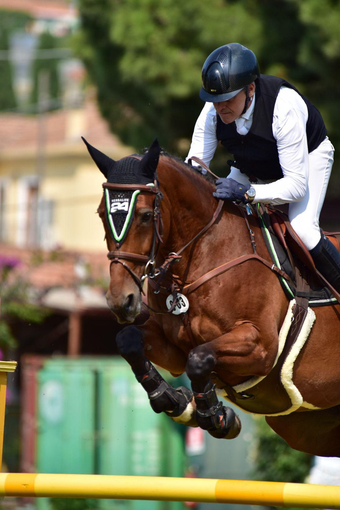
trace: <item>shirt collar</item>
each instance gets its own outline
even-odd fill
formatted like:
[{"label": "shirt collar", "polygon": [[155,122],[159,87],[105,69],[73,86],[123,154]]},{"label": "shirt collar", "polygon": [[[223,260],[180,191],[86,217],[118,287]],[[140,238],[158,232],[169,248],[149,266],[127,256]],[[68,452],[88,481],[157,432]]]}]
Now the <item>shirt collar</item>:
[{"label": "shirt collar", "polygon": [[254,94],[250,105],[249,107],[244,114],[239,117],[245,120],[250,120],[252,117],[254,112],[255,102],[255,94]]}]

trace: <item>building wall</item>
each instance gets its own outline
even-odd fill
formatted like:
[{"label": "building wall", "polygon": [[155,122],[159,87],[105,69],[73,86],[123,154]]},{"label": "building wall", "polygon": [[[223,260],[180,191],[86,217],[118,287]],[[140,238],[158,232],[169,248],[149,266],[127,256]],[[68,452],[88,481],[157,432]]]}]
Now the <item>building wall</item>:
[{"label": "building wall", "polygon": [[[26,248],[40,247],[46,249],[62,248],[68,250],[105,251],[104,232],[101,222],[96,211],[102,195],[102,184],[105,179],[92,161],[85,146],[81,140],[80,135],[87,132],[81,112],[68,112],[64,139],[54,143],[45,143],[38,152],[37,146],[20,147],[13,144],[7,148],[3,147],[0,151],[0,241]],[[101,146],[91,135],[88,140],[115,160],[133,153],[133,149],[124,147],[113,138],[112,146],[109,139],[105,139],[105,146]]]}]

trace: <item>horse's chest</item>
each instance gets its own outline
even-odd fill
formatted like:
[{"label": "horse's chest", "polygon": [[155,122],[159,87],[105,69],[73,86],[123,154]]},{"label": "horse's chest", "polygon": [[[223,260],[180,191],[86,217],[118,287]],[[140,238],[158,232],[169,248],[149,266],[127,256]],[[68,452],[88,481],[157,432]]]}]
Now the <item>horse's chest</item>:
[{"label": "horse's chest", "polygon": [[165,318],[162,322],[162,326],[164,334],[168,341],[178,347],[184,352],[188,354],[193,347],[195,346],[195,342],[193,340],[193,332],[190,323],[187,323],[187,317],[183,316],[178,316],[176,317],[169,317]]},{"label": "horse's chest", "polygon": [[[184,314],[179,316],[169,316],[164,319],[162,324],[164,333],[166,337],[170,342],[178,347],[187,354],[194,348],[199,345],[206,343],[208,341],[206,329],[204,322],[204,318],[196,316],[192,317],[188,314]],[[215,330],[216,326],[210,323],[209,331]],[[216,336],[220,335],[220,331],[218,330],[211,332]]]}]

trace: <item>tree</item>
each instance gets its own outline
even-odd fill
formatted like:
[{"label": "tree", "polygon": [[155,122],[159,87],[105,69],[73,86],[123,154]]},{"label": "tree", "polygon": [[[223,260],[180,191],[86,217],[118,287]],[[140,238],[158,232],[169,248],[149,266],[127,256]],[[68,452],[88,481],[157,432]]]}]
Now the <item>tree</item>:
[{"label": "tree", "polygon": [[206,58],[216,47],[231,42],[239,42],[251,48],[257,55],[262,73],[273,74],[287,79],[312,101],[322,113],[331,139],[336,146],[340,139],[337,126],[340,112],[340,64],[340,33],[338,29],[340,18],[340,1],[330,0],[321,3],[316,0],[215,0],[206,3],[199,0],[188,0],[181,2],[174,0],[79,0],[81,27],[76,39],[75,45],[88,70],[90,78],[97,88],[99,105],[112,130],[125,142],[139,149],[150,144],[156,136],[165,149],[185,155],[188,146],[180,153],[180,139],[190,139],[196,119],[202,107],[198,94],[201,80],[201,68]]},{"label": "tree", "polygon": [[[9,52],[9,45],[10,35],[17,29],[24,27],[31,19],[26,13],[14,12],[4,10],[0,10],[0,51]],[[10,61],[8,57],[4,55],[4,58],[0,60],[0,74],[1,78],[0,83],[0,110],[7,110],[15,108],[17,105],[13,87],[12,69]]]},{"label": "tree", "polygon": [[[59,99],[60,93],[59,73],[58,69],[59,61],[58,59],[43,59],[45,60],[35,59],[33,67],[33,77],[34,83],[32,93],[32,104],[38,105],[41,98],[40,96],[41,90],[39,90],[41,73],[46,72],[48,77],[47,90],[45,91],[48,97],[47,100]],[[53,50],[59,46],[58,39],[47,32],[45,32],[40,35],[39,42],[37,49],[42,50],[46,49]]]},{"label": "tree", "polygon": [[2,353],[8,349],[16,347],[16,340],[12,328],[16,321],[20,321],[37,323],[41,323],[47,316],[47,311],[30,301],[30,288],[21,275],[16,272],[17,268],[21,265],[21,261],[14,257],[0,256],[0,294],[1,298],[0,305],[0,349]]},{"label": "tree", "polygon": [[218,46],[225,44],[226,40],[237,40],[258,50],[260,46],[261,36],[261,23],[256,15],[256,1],[242,0],[237,2],[188,0],[180,3],[176,0],[146,0],[142,2],[135,0],[80,0],[81,31],[77,37],[76,46],[87,67],[91,78],[98,88],[98,98],[101,111],[108,120],[113,131],[121,136],[124,141],[139,148],[149,145],[153,138],[158,137],[161,144],[169,150],[176,149],[178,140],[191,134],[196,116],[202,107],[202,103],[198,96],[202,63],[210,52]]}]

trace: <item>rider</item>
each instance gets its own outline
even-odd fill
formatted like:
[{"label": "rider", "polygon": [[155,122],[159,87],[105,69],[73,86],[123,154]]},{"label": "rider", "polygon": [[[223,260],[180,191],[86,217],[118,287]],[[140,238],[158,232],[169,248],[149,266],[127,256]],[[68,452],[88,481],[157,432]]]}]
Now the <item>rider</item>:
[{"label": "rider", "polygon": [[327,136],[325,126],[320,113],[308,99],[301,95],[295,87],[281,78],[260,74],[256,56],[251,50],[237,43],[231,43],[218,48],[209,55],[202,68],[202,86],[199,97],[206,103],[196,123],[187,160],[196,155],[209,167],[219,141],[232,154],[235,161],[229,162],[230,170],[228,177],[217,180],[214,196],[218,199],[248,203],[282,204],[289,203],[289,219],[295,231],[309,250],[317,268],[336,290],[340,292],[340,254],[329,240],[320,232],[319,219],[333,164],[334,148]]}]

